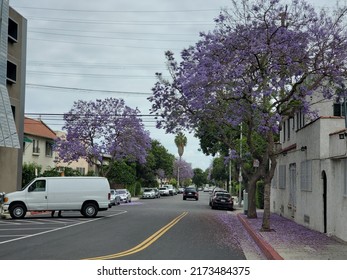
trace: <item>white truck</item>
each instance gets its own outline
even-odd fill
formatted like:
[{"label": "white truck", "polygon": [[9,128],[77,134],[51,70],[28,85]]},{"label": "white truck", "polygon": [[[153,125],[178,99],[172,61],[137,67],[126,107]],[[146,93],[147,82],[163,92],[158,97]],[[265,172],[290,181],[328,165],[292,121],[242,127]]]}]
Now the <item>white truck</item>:
[{"label": "white truck", "polygon": [[23,218],[28,211],[80,211],[83,216],[88,217],[95,217],[99,211],[104,211],[110,208],[110,186],[108,180],[103,177],[80,177],[42,177],[36,178],[27,185],[20,191],[4,194],[1,212],[5,214],[8,212],[13,219]]}]

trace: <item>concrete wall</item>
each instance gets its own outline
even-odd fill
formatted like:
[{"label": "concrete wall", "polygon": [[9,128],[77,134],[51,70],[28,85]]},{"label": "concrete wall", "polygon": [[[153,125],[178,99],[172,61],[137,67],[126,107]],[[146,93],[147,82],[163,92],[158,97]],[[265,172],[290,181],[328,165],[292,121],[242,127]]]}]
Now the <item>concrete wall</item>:
[{"label": "concrete wall", "polygon": [[[2,26],[1,30],[7,33],[8,27],[8,16],[18,24],[18,39],[16,43],[8,42],[6,45],[7,39],[5,43],[1,45],[1,52],[6,52],[6,56],[1,56],[1,76],[6,78],[6,70],[7,60],[9,60],[17,65],[17,74],[16,83],[6,83],[11,105],[15,108],[15,113],[14,118],[20,143],[23,142],[24,116],[25,96],[25,83],[26,61],[26,45],[27,23],[26,19],[24,18],[14,10],[8,6],[8,1],[4,1],[4,5]],[[8,148],[0,147],[0,192],[11,192],[21,188],[22,168],[22,149]]]}]

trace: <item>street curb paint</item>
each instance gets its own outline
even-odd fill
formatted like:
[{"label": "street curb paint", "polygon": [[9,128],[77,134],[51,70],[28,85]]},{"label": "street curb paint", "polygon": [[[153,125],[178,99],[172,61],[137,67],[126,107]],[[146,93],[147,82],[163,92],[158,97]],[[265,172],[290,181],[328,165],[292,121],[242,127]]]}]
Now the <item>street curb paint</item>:
[{"label": "street curb paint", "polygon": [[269,244],[253,230],[251,226],[248,222],[241,214],[237,214],[237,216],[247,231],[256,243],[268,260],[283,260],[283,257],[279,255],[273,247]]}]

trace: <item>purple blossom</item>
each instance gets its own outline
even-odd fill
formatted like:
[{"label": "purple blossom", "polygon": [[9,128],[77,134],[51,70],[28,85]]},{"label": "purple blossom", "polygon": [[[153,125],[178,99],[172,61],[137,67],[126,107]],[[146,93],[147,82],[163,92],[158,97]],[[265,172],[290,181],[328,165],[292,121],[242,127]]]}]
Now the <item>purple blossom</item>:
[{"label": "purple blossom", "polygon": [[147,151],[150,147],[150,141],[149,132],[144,130],[144,126],[141,120],[138,116],[140,110],[127,107],[123,99],[108,98],[103,100],[89,101],[89,102],[81,100],[75,102],[72,109],[68,113],[64,115],[65,124],[63,128],[66,132],[66,139],[58,139],[55,146],[60,158],[66,162],[76,161],[83,157],[91,165],[99,165],[106,156],[110,162],[116,161],[122,159],[144,163],[146,159]]}]

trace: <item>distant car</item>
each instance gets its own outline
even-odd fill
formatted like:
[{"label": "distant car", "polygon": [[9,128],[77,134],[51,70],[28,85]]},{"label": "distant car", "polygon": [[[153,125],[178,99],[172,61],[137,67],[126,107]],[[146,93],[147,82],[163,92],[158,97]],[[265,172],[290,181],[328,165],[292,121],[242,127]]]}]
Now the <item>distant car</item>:
[{"label": "distant car", "polygon": [[130,192],[126,189],[117,189],[116,192],[120,197],[120,202],[130,203],[131,201],[131,196]]},{"label": "distant car", "polygon": [[159,188],[159,192],[161,196],[169,196],[170,194],[170,193],[169,189],[165,186]]},{"label": "distant car", "polygon": [[177,192],[173,185],[164,185],[164,187],[167,187],[169,191],[169,194],[172,196],[176,194],[177,194]]},{"label": "distant car", "polygon": [[219,191],[215,192],[213,197],[211,201],[211,205],[210,205],[212,209],[218,209],[222,208],[224,209],[233,210],[233,199],[229,193],[225,192],[217,192]]},{"label": "distant car", "polygon": [[184,192],[184,188],[180,187],[179,189],[178,187],[178,193],[180,194]]},{"label": "distant car", "polygon": [[185,189],[183,193],[183,200],[187,200],[185,199],[190,198],[197,200],[199,199],[199,194],[196,188],[194,187],[189,187],[185,188]]},{"label": "distant car", "polygon": [[160,193],[158,189],[159,188],[153,188],[154,192],[155,192],[155,196],[156,198],[160,198]]},{"label": "distant car", "polygon": [[115,189],[111,189],[110,192],[110,205],[112,206],[119,205],[121,200],[119,194],[118,195]]},{"label": "distant car", "polygon": [[145,189],[144,190],[142,196],[142,198],[151,198],[153,199],[157,197],[155,190],[152,188],[147,188]]}]

